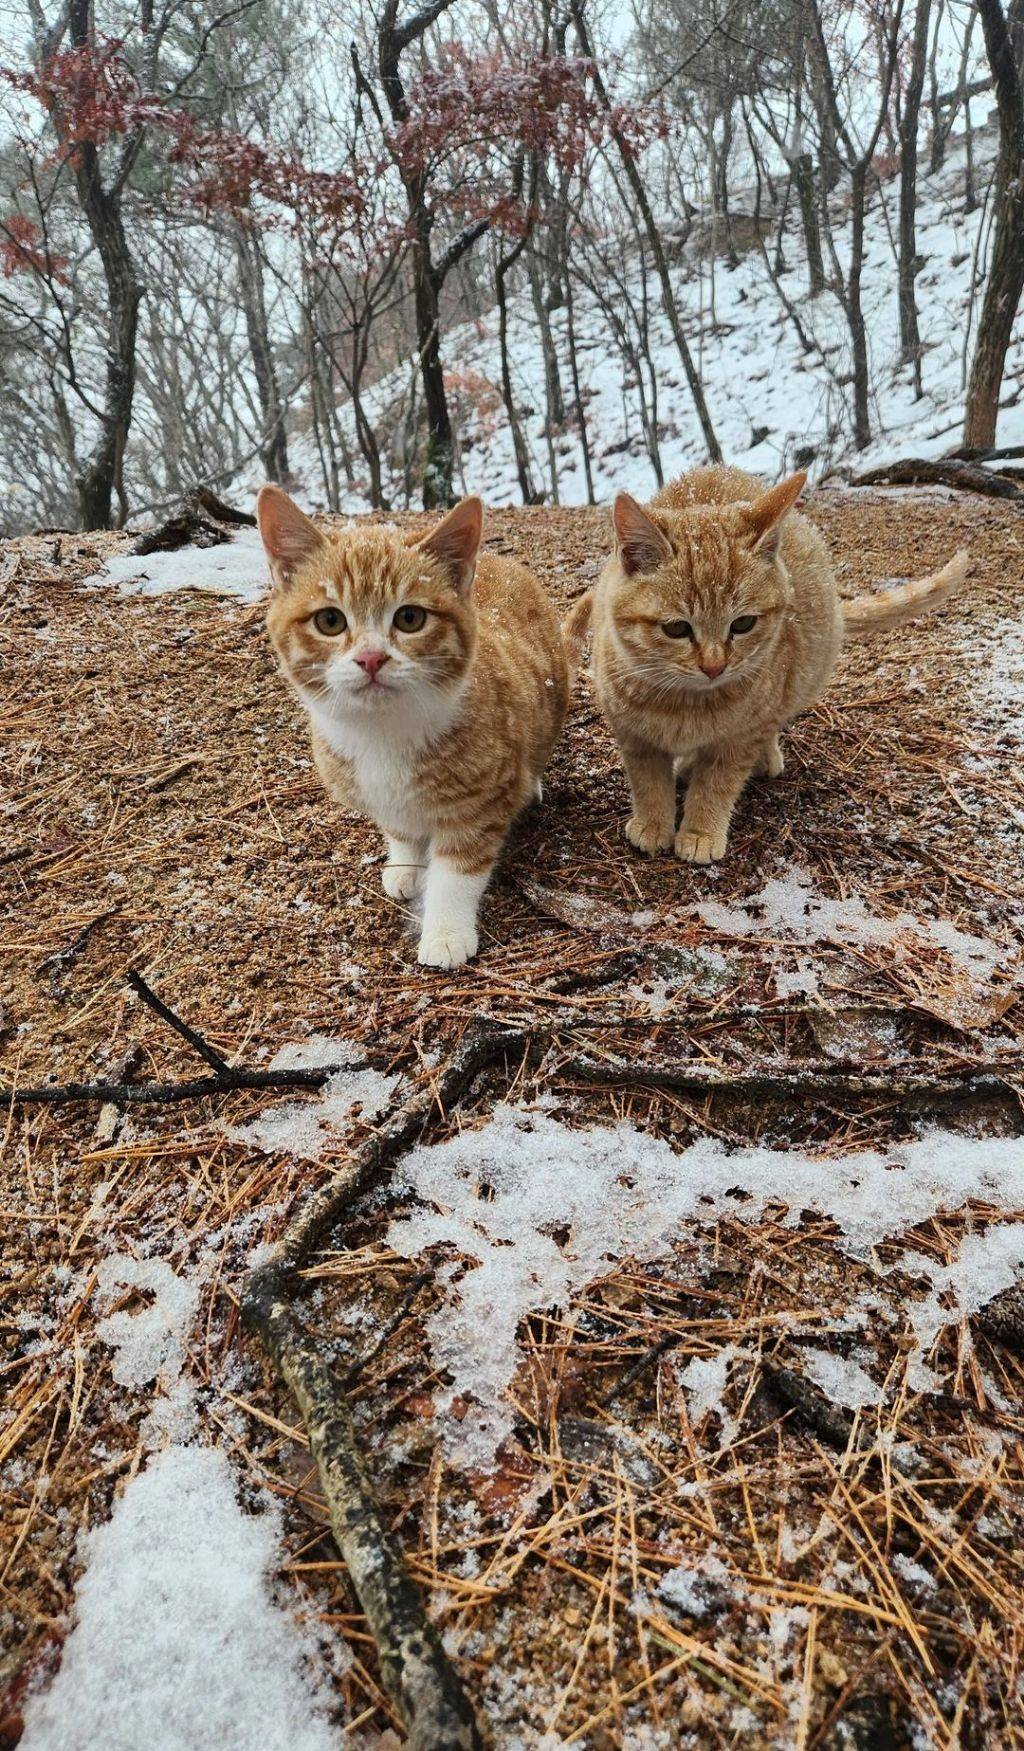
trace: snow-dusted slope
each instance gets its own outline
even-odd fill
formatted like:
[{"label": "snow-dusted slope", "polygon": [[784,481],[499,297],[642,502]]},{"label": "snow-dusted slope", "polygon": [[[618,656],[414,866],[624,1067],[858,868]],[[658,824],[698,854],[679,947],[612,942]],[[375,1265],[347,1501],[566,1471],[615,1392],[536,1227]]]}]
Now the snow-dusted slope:
[{"label": "snow-dusted slope", "polygon": [[[791,216],[786,235],[784,289],[814,347],[806,353],[756,246],[735,267],[692,250],[674,269],[677,293],[719,440],[726,457],[772,477],[813,452],[812,473],[845,463],[862,467],[899,454],[939,455],[956,444],[962,421],[965,374],[975,333],[965,334],[977,250],[987,245],[986,206],[964,212],[964,145],[955,142],[940,173],[921,177],[917,248],[924,262],[917,284],[924,355],[924,396],[915,402],[911,368],[899,365],[895,253],[898,184],[891,179],[871,202],[867,225],[863,299],[869,338],[873,441],[867,452],[854,451],[849,330],[841,306],[831,292],[810,300],[800,228]],[[646,495],[656,484],[642,434],[637,393],[596,300],[577,287],[576,318],[597,498],[605,499],[621,487]],[[459,487],[480,492],[494,505],[520,499],[509,428],[499,399],[500,369],[497,310],[444,336],[443,355],[447,372],[495,390],[460,426]],[[704,458],[701,436],[678,355],[651,279],[653,352],[660,389],[661,454],[666,479]],[[509,308],[514,382],[532,457],[535,482],[548,488],[542,358],[532,303],[522,295]],[[1024,329],[1018,329],[1006,372],[998,434],[1002,443],[1024,442]],[[556,436],[561,503],[587,501],[580,443],[571,430]],[[312,444],[300,437],[291,446],[297,474],[313,506],[325,502]],[[368,399],[371,416],[392,403],[413,368],[411,363],[376,386]],[[991,170],[995,135],[988,129],[975,136],[976,184],[983,193]],[[570,391],[564,309],[554,315],[567,405]],[[844,256],[850,235],[840,186],[833,224],[837,249]],[[366,502],[358,482],[345,505],[355,510]],[[392,502],[403,502],[397,479]]]}]

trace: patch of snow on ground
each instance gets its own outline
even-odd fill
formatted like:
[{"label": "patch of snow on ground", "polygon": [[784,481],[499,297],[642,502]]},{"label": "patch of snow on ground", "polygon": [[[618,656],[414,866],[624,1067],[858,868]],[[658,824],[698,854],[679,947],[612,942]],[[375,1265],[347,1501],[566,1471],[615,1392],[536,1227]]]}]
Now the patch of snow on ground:
[{"label": "patch of snow on ground", "polygon": [[166,1262],[157,1258],[138,1260],[124,1254],[103,1259],[97,1270],[98,1291],[108,1305],[123,1290],[138,1290],[152,1295],[152,1302],[138,1310],[123,1309],[110,1313],[96,1325],[97,1336],[115,1351],[112,1371],[115,1382],[126,1387],[140,1387],[163,1377],[170,1383],[177,1379],[184,1364],[186,1340],[195,1320],[199,1302],[198,1287],[176,1274]]},{"label": "patch of snow on ground", "polygon": [[253,1517],[239,1508],[230,1464],[223,1454],[215,1449],[171,1447],[131,1480],[107,1524],[90,1533],[85,1541],[86,1569],[76,1591],[76,1621],[52,1685],[25,1705],[24,1751],[182,1751],[329,1751],[337,1742],[326,1715],[326,1703],[303,1670],[310,1646],[287,1612],[273,1604],[268,1580],[280,1559],[280,1521],[273,1508]]},{"label": "patch of snow on ground", "polygon": [[[962,1011],[962,1025],[977,1025],[993,995],[993,981],[1011,958],[1008,950],[994,941],[965,933],[944,919],[930,919],[903,912],[886,918],[872,913],[859,894],[836,900],[816,893],[810,875],[796,864],[770,880],[743,904],[730,906],[712,899],[698,903],[694,913],[713,930],[735,937],[774,938],[808,944],[828,942],[842,947],[917,947],[933,954],[936,949],[948,956],[964,987],[962,995],[948,994],[949,1008]],[[794,986],[785,982],[779,993],[789,995]]]},{"label": "patch of snow on ground", "polygon": [[[453,1254],[436,1272],[442,1301],[427,1323],[433,1366],[452,1382],[437,1398],[449,1463],[467,1470],[487,1470],[513,1426],[513,1410],[505,1395],[520,1362],[517,1327],[531,1311],[566,1311],[573,1294],[627,1257],[643,1263],[664,1256],[684,1223],[706,1223],[725,1210],[734,1220],[755,1222],[773,1205],[787,1206],[789,1227],[808,1209],[835,1221],[845,1251],[863,1259],[877,1244],[944,1210],[955,1211],[972,1199],[1009,1212],[1024,1208],[1024,1139],[975,1139],[935,1129],[884,1154],[870,1150],[826,1160],[801,1152],[752,1147],[730,1152],[714,1139],[701,1140],[680,1153],[627,1124],[574,1130],[543,1114],[500,1105],[484,1127],[410,1152],[396,1168],[395,1187],[420,1199],[420,1206],[390,1224],[386,1241],[401,1257],[414,1258],[437,1246]],[[991,1229],[1008,1255],[1024,1252],[1024,1225]],[[991,1254],[978,1293],[995,1293],[1003,1279]],[[721,1400],[725,1373],[691,1383]],[[459,1398],[472,1406],[462,1420],[448,1414]],[[921,1329],[931,1330],[931,1310]]]},{"label": "patch of snow on ground", "polygon": [[905,1582],[922,1592],[934,1592],[936,1585],[935,1577],[921,1565],[901,1553],[895,1553],[891,1559],[891,1566]]},{"label": "patch of snow on ground", "polygon": [[818,1348],[801,1348],[802,1372],[822,1391],[832,1404],[854,1409],[875,1406],[881,1401],[881,1390],[871,1377],[855,1360]]},{"label": "patch of snow on ground", "polygon": [[806,957],[800,956],[795,969],[777,969],[774,974],[774,983],[777,996],[782,1000],[797,996],[815,997],[819,995],[819,986],[818,975],[813,963]]},{"label": "patch of snow on ground", "polygon": [[400,1079],[398,1074],[384,1074],[371,1069],[341,1070],[325,1082],[319,1101],[291,1101],[269,1108],[248,1124],[231,1128],[228,1134],[234,1141],[252,1145],[267,1153],[284,1153],[299,1159],[317,1160],[338,1132],[346,1129],[353,1120],[355,1108],[363,1121],[373,1120],[385,1110]]},{"label": "patch of snow on ground", "polygon": [[179,590],[193,590],[214,595],[236,597],[245,602],[258,602],[266,594],[268,583],[265,556],[257,529],[243,527],[227,542],[204,548],[190,544],[173,551],[156,552],[141,556],[128,553],[111,554],[104,560],[104,569],[86,580],[87,584],[119,583],[122,593],[155,596]]},{"label": "patch of snow on ground", "polygon": [[286,1044],[276,1054],[270,1062],[269,1069],[315,1069],[331,1067],[351,1066],[361,1062],[363,1055],[361,1047],[343,1039],[338,1039],[315,1033],[303,1040]]},{"label": "patch of snow on ground", "polygon": [[736,1345],[726,1344],[710,1357],[692,1357],[678,1377],[686,1392],[691,1423],[698,1425],[708,1413],[716,1414],[721,1422],[723,1448],[730,1445],[736,1434],[738,1425],[726,1409],[725,1396],[731,1364],[741,1353]]},{"label": "patch of snow on ground", "polygon": [[[957,1255],[948,1266],[917,1252],[900,1261],[902,1268],[909,1268],[931,1281],[931,1294],[907,1310],[920,1357],[926,1357],[939,1333],[953,1320],[964,1320],[987,1304],[996,1295],[1014,1285],[1024,1260],[1024,1224],[991,1226],[984,1232],[970,1232],[963,1237]],[[928,1390],[927,1376],[919,1372],[910,1382],[917,1390]],[[1024,1203],[1024,1186],[1020,1186],[1020,1202]],[[1024,1141],[1019,1146],[1024,1155]]]},{"label": "patch of snow on ground", "polygon": [[658,1586],[658,1596],[680,1612],[693,1617],[704,1617],[708,1608],[708,1591],[706,1578],[699,1568],[680,1565],[665,1575]]}]

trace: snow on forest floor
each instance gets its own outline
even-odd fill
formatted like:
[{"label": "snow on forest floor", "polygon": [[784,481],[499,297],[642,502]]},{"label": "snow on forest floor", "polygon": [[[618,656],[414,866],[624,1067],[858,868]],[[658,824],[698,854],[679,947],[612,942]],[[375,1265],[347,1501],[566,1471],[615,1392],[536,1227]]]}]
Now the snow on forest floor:
[{"label": "snow on forest floor", "polygon": [[238,598],[244,602],[257,602],[265,595],[268,584],[265,556],[257,529],[240,528],[227,541],[207,547],[188,546],[139,556],[129,552],[115,552],[105,555],[102,569],[86,581],[94,584],[117,583],[124,593],[156,596],[183,590]]},{"label": "snow on forest floor", "polygon": [[[871,444],[859,454],[854,447],[849,329],[841,305],[830,291],[810,300],[802,238],[792,217],[786,230],[781,297],[758,246],[741,245],[737,266],[694,242],[673,265],[675,291],[722,452],[729,460],[770,478],[796,466],[810,466],[815,477],[841,465],[858,471],[900,456],[941,456],[960,442],[966,374],[976,333],[977,307],[968,319],[979,239],[988,211],[985,202],[965,211],[963,142],[957,141],[939,173],[919,176],[917,248],[923,264],[916,283],[923,345],[923,396],[915,401],[911,368],[901,364],[893,246],[898,184],[890,178],[868,207],[862,301],[870,351]],[[593,486],[598,503],[624,488],[645,499],[658,484],[645,446],[636,371],[622,359],[598,299],[581,283],[574,292],[580,373],[593,454]],[[521,501],[513,445],[501,395],[498,313],[493,311],[444,335],[443,354],[459,451],[458,484],[498,506]],[[627,243],[622,258],[597,276],[628,329],[632,312],[649,306],[649,352],[657,390],[661,457],[665,480],[706,459],[700,429],[652,271],[645,297],[636,255]],[[571,421],[548,440],[541,336],[528,292],[510,299],[511,373],[535,485],[551,498],[550,455],[554,451],[560,503],[581,504],[588,498],[583,458]],[[1008,355],[998,432],[1001,445],[1024,443],[1024,324],[1018,324]],[[401,432],[412,364],[395,370],[367,392],[366,408],[386,450],[387,434]],[[290,460],[301,495],[313,507],[327,504],[314,440],[300,433],[291,440]],[[567,406],[571,384],[565,307],[551,317]],[[995,131],[983,128],[975,138],[977,186],[983,191],[993,163]],[[849,224],[838,202],[834,236],[841,261],[849,256]],[[387,496],[394,505],[409,502],[400,470],[387,477]],[[366,506],[366,484],[358,479],[342,500],[347,510]],[[354,456],[358,451],[352,412],[343,405],[338,410]],[[793,305],[807,347],[782,303]],[[260,478],[252,471],[243,478],[254,491]]]},{"label": "snow on forest floor", "polygon": [[[230,1061],[333,1069],[322,1093],[240,1094],[173,1107],[27,1109],[9,1121],[0,1166],[12,1308],[0,1443],[3,1732],[27,1744],[154,1742],[172,1662],[197,1675],[176,1689],[178,1741],[248,1747],[258,1711],[261,1743],[393,1744],[397,1723],[336,1547],[297,1410],[238,1323],[240,1285],[303,1198],[334,1179],[398,1103],[429,1092],[481,1014],[504,1023],[519,1046],[362,1197],[302,1278],[307,1327],[327,1361],[359,1371],[348,1399],[385,1512],[490,1739],[499,1748],[948,1742],[965,1720],[979,1745],[1019,1743],[1020,1554],[1023,1536],[1024,1146],[1021,1126],[1019,596],[1006,556],[1019,544],[1019,513],[977,500],[842,492],[811,501],[849,591],[930,568],[963,543],[976,565],[965,596],[933,621],[849,648],[826,700],[789,731],[784,779],[749,787],[728,860],[711,871],[638,858],[621,839],[626,800],[617,761],[584,686],[549,775],[544,806],[523,820],[487,898],[480,960],[444,976],[417,967],[404,908],[382,896],[374,833],[325,805],[296,711],[272,667],[258,603],[203,592],[204,553],[180,556],[179,579],[159,600],[88,581],[120,542],[101,536],[19,542],[0,607],[17,666],[8,705],[2,1079],[191,1076],[194,1055],[125,989],[133,966]],[[531,559],[563,605],[593,575],[606,535],[603,512],[494,512],[489,537]],[[102,1711],[123,1681],[135,1709],[115,1731]],[[666,1064],[692,1077],[690,1092],[657,1085]]]}]

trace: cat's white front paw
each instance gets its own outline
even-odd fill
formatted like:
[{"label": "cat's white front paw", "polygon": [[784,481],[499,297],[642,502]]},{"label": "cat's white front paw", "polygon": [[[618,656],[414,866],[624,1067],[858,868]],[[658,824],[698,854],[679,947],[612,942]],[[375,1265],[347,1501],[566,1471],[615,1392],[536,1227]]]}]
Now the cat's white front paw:
[{"label": "cat's white front paw", "polygon": [[384,892],[394,900],[411,900],[421,888],[424,872],[421,867],[407,865],[389,864],[384,866],[381,877]]},{"label": "cat's white front paw", "polygon": [[723,832],[712,835],[699,833],[680,828],[675,839],[675,853],[681,860],[699,864],[706,864],[721,859],[725,854],[727,846],[727,834]]},{"label": "cat's white front paw", "polygon": [[473,927],[453,923],[422,930],[418,949],[418,962],[423,965],[447,969],[462,965],[476,954],[479,946],[477,930]]}]

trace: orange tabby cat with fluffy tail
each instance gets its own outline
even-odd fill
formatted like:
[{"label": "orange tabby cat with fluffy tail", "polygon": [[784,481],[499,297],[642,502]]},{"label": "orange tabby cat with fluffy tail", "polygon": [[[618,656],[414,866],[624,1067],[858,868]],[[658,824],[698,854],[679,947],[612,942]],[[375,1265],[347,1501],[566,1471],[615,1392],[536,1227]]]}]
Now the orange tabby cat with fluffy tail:
[{"label": "orange tabby cat with fluffy tail", "polygon": [[386,837],[385,892],[402,901],[423,893],[419,961],[435,967],[455,967],[477,953],[477,907],[509,828],[519,811],[540,792],[540,777],[562,727],[571,688],[570,662],[555,612],[538,579],[514,560],[480,550],[483,511],[479,498],[467,498],[418,540],[369,525],[323,534],[279,487],[265,486],[257,499],[258,522],[275,587],[268,611],[268,629],[284,673],[309,715],[315,762],[329,794],[345,806],[362,808]]},{"label": "orange tabby cat with fluffy tail", "polygon": [[[683,860],[705,864],[725,855],[732,811],[749,776],[759,770],[776,777],[784,768],[778,733],[820,695],[834,666],[844,633],[869,633],[940,605],[965,578],[969,560],[961,551],[937,574],[884,592],[841,603],[827,547],[816,528],[792,509],[807,479],[801,472],[771,488],[735,467],[709,466],[696,469],[661,490],[645,509],[623,492],[612,510],[616,546],[593,592],[582,597],[565,621],[568,637],[579,640],[593,618],[593,671],[599,702],[620,748],[634,803],[625,831],[632,844],[648,854],[671,849]],[[688,775],[682,821],[676,825],[676,776]]]}]

